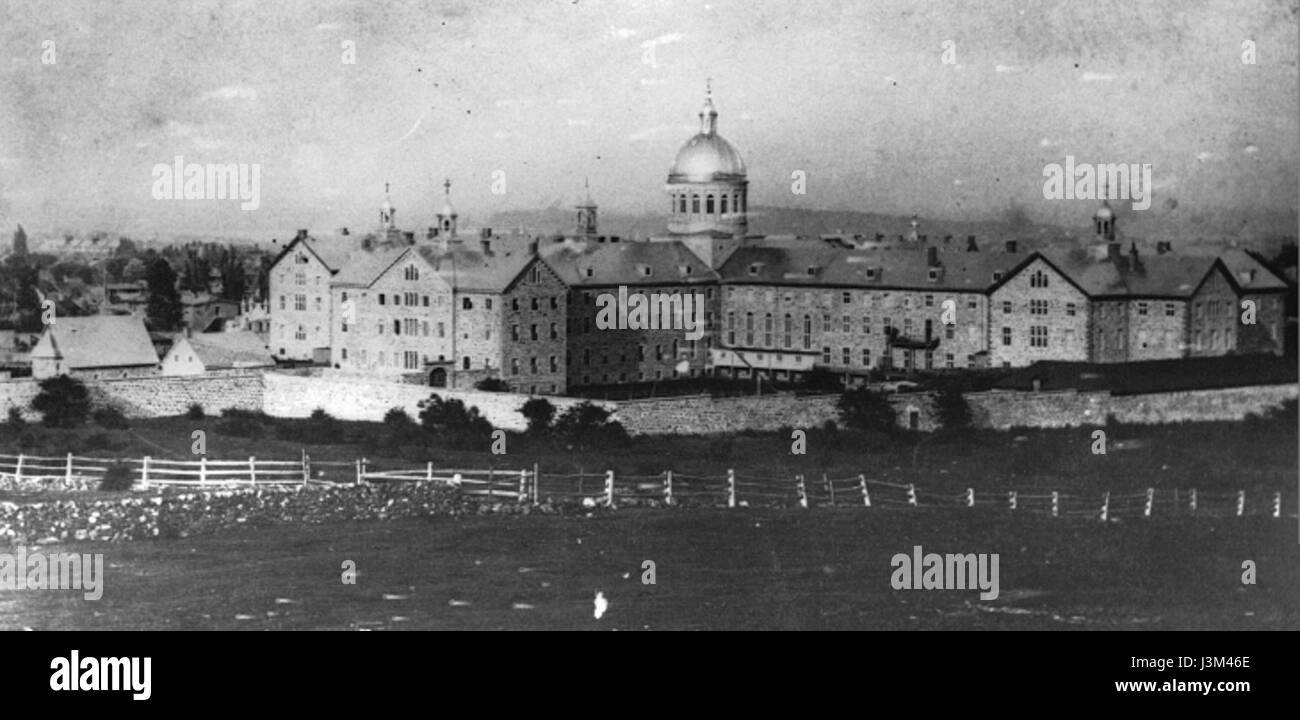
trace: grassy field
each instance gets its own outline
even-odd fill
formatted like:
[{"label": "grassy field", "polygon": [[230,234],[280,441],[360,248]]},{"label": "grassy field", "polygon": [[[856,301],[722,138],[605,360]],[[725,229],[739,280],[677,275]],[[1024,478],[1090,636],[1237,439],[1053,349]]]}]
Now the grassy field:
[{"label": "grassy field", "polygon": [[[641,510],[583,516],[482,516],[254,529],[215,536],[135,543],[76,543],[42,549],[105,554],[105,593],[96,603],[73,591],[0,591],[0,628],[67,629],[1103,629],[1300,629],[1300,557],[1294,521],[1257,518],[1102,523],[1013,516],[994,510],[718,510]],[[919,544],[928,552],[987,552],[1000,554],[1000,598],[982,602],[975,591],[893,591],[890,558]],[[1241,584],[1243,560],[1257,565],[1258,585]],[[356,585],[341,583],[341,564],[347,559],[356,563]],[[610,603],[602,620],[593,618],[593,598],[600,590]],[[655,562],[656,584],[641,584],[645,560]]]}]

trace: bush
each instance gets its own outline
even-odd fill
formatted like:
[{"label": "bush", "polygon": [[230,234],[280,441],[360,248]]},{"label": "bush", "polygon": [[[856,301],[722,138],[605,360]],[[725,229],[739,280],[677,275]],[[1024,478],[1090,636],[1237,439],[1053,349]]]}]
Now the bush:
[{"label": "bush", "polygon": [[132,489],[134,482],[134,474],[126,463],[118,461],[110,464],[100,482],[99,489],[103,491],[126,491]]},{"label": "bush", "polygon": [[485,450],[490,446],[493,427],[480,413],[477,407],[466,408],[463,402],[457,399],[444,400],[435,393],[421,403],[420,421],[424,429],[434,437],[446,440],[448,446],[456,449]]},{"label": "bush", "polygon": [[629,439],[627,432],[620,422],[610,420],[610,411],[587,401],[568,409],[555,423],[555,432],[562,440],[575,447],[582,449],[625,445]]},{"label": "bush", "polygon": [[117,445],[108,433],[99,432],[86,437],[82,445],[83,450],[111,450],[116,449]]},{"label": "bush", "polygon": [[964,395],[959,388],[951,386],[941,389],[935,397],[934,404],[934,409],[943,433],[947,435],[957,437],[967,435],[972,427],[972,414],[971,409]]},{"label": "bush", "polygon": [[215,425],[214,430],[220,434],[233,437],[252,438],[266,435],[266,428],[272,424],[272,419],[259,411],[252,411],[229,408],[222,412],[221,421]]},{"label": "bush", "polygon": [[114,407],[109,406],[95,411],[92,416],[97,424],[106,429],[125,429],[129,428],[129,423],[127,419],[121,411]]},{"label": "bush", "polygon": [[837,409],[841,422],[846,426],[853,429],[893,433],[898,430],[896,413],[884,394],[875,392],[864,386],[844,391],[837,403]]},{"label": "bush", "polygon": [[368,446],[384,455],[398,455],[407,459],[418,459],[425,454],[426,436],[424,431],[401,407],[393,407],[386,412],[381,425],[370,433]]},{"label": "bush", "polygon": [[189,406],[186,415],[187,419],[194,420],[201,420],[205,418],[205,412],[203,406],[198,403],[194,403]]},{"label": "bush", "polygon": [[306,420],[293,420],[281,422],[276,425],[276,435],[280,439],[307,444],[319,445],[338,444],[345,442],[343,427],[340,422],[331,416],[321,408],[316,408]]},{"label": "bush", "polygon": [[84,424],[89,413],[90,403],[85,385],[79,380],[66,376],[58,376],[40,381],[40,391],[31,403],[32,409],[42,414],[42,423],[48,427],[71,428]]},{"label": "bush", "polygon": [[7,416],[7,423],[12,427],[10,428],[16,430],[26,427],[26,422],[19,408],[11,406],[8,411]]},{"label": "bush", "polygon": [[485,378],[474,385],[475,389],[483,391],[496,392],[510,392],[510,386],[504,381],[498,378]]}]

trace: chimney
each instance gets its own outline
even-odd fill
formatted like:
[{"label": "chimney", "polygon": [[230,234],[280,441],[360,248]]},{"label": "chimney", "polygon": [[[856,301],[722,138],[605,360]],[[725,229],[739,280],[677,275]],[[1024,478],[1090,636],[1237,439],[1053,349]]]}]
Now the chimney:
[{"label": "chimney", "polygon": [[1122,263],[1122,256],[1121,243],[1115,241],[1106,243],[1107,258],[1113,263],[1119,267]]},{"label": "chimney", "polygon": [[480,239],[488,239],[492,237],[492,233],[491,228],[487,227],[480,229]]},{"label": "chimney", "polygon": [[922,243],[927,243],[928,241],[928,235],[924,234],[923,234],[919,236],[919,241]]},{"label": "chimney", "polygon": [[426,234],[426,239],[434,239],[437,235],[437,229],[433,227],[428,227]]},{"label": "chimney", "polygon": [[482,252],[482,254],[489,256],[493,255],[491,248],[491,242],[486,237],[480,240]]},{"label": "chimney", "polygon": [[1141,264],[1138,250],[1135,241],[1131,243],[1129,254],[1130,256],[1130,269],[1134,271],[1139,271],[1143,269]]},{"label": "chimney", "polygon": [[978,252],[979,250],[976,239],[976,235],[968,235],[967,243],[966,252]]},{"label": "chimney", "polygon": [[926,251],[927,265],[930,267],[936,267],[939,265],[938,254],[938,248],[934,246],[927,246]]},{"label": "chimney", "polygon": [[299,229],[295,239],[299,240],[306,239],[308,233],[308,229]]},{"label": "chimney", "polygon": [[528,247],[530,255],[538,255],[538,250],[539,245],[537,238],[529,241]]},{"label": "chimney", "polygon": [[414,231],[408,231],[404,233],[404,239],[408,245],[415,245]]},{"label": "chimney", "polygon": [[885,237],[883,233],[876,233],[875,238],[876,242],[879,243],[883,242]]},{"label": "chimney", "polygon": [[945,245],[946,245],[950,244],[953,237],[951,234],[949,234],[944,236],[943,240]]},{"label": "chimney", "polygon": [[1238,279],[1241,284],[1247,285],[1253,282],[1255,278],[1255,270],[1251,269],[1243,270],[1238,273]]},{"label": "chimney", "polygon": [[1158,254],[1162,255],[1172,252],[1172,245],[1170,241],[1158,241],[1156,247]]},{"label": "chimney", "polygon": [[1006,253],[1013,254],[1017,252],[1017,240],[1007,240],[1005,243],[1005,249]]}]

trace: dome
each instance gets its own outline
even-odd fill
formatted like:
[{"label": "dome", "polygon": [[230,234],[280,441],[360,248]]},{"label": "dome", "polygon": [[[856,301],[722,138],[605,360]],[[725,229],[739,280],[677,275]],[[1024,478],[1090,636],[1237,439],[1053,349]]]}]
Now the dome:
[{"label": "dome", "polygon": [[681,148],[671,169],[669,181],[707,182],[717,179],[732,179],[743,178],[746,173],[746,168],[737,150],[727,141],[715,133],[702,133],[694,136]]},{"label": "dome", "polygon": [[1109,220],[1113,219],[1114,214],[1107,201],[1103,203],[1094,213],[1094,219],[1100,221]]}]

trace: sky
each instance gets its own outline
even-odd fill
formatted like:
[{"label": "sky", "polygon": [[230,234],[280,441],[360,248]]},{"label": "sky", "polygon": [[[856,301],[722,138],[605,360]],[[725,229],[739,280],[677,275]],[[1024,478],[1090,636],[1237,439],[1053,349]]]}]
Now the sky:
[{"label": "sky", "polygon": [[[444,177],[452,180],[452,201],[468,224],[500,211],[573,205],[587,180],[603,212],[667,214],[664,184],[677,149],[696,131],[707,78],[711,78],[719,133],[738,148],[749,169],[750,204],[976,219],[997,218],[1014,206],[1039,222],[1079,225],[1095,202],[1043,199],[1044,167],[1073,155],[1077,162],[1151,164],[1154,195],[1148,220],[1221,212],[1295,213],[1300,195],[1296,1],[1141,2],[736,0],[607,2],[529,0],[313,2],[206,2],[6,0],[0,7],[0,226],[128,233],[191,233],[264,238],[291,236],[295,229],[374,228],[387,182],[400,227],[427,228],[442,200]],[[252,211],[233,200],[155,200],[153,166],[184,162],[258,164],[261,203]],[[795,172],[804,173],[804,194],[795,193]]]}]

